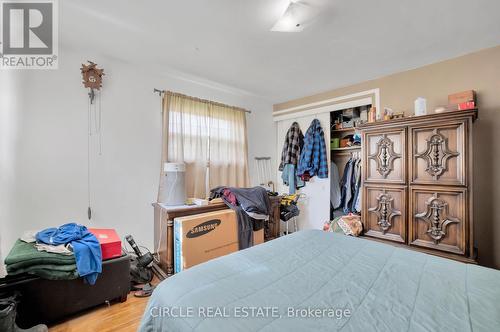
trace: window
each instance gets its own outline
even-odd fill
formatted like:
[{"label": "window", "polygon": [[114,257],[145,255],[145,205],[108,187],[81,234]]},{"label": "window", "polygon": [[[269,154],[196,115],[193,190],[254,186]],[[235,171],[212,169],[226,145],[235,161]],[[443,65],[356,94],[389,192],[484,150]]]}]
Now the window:
[{"label": "window", "polygon": [[164,97],[164,116],[168,117],[168,121],[164,121],[164,134],[164,148],[166,145],[166,162],[184,162],[186,166],[186,188],[188,196],[202,198],[207,197],[210,189],[219,186],[234,186],[243,187],[248,185],[247,146],[246,119],[244,111],[233,107],[173,93],[166,93]]}]

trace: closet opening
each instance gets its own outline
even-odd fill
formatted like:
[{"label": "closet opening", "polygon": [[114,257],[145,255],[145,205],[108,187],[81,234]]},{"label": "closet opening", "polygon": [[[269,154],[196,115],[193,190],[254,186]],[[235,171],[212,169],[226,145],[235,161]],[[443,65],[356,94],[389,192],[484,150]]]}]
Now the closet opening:
[{"label": "closet opening", "polygon": [[360,133],[357,128],[362,123],[367,122],[372,105],[368,104],[366,105],[343,109],[330,112],[330,192],[330,220],[350,214],[361,215],[362,183],[362,162],[361,147],[362,143]]}]

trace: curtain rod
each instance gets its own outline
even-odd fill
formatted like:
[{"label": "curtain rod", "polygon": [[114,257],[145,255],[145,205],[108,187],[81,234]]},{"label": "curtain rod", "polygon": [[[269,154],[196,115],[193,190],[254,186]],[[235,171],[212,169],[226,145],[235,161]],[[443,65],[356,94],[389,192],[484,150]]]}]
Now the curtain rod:
[{"label": "curtain rod", "polygon": [[160,97],[164,92],[165,94],[165,90],[162,90],[154,88],[153,92],[155,93],[159,93],[158,94]]},{"label": "curtain rod", "polygon": [[240,107],[232,106],[221,103],[215,102],[208,100],[195,97],[193,97],[182,94],[169,91],[162,90],[155,88],[154,88],[153,92],[159,94],[157,95],[161,96],[167,92],[172,94],[175,95],[181,96],[195,100],[206,103],[211,103],[213,104],[232,108],[237,111],[242,111],[250,114],[253,113],[249,110]]}]

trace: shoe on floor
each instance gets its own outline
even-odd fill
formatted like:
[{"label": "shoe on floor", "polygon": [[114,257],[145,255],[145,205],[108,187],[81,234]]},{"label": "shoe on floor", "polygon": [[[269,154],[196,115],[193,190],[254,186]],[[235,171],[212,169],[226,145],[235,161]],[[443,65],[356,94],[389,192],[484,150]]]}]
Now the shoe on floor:
[{"label": "shoe on floor", "polygon": [[5,332],[20,332],[24,331],[31,332],[48,332],[48,329],[46,325],[42,324],[37,325],[29,329],[22,329],[17,326],[15,322],[16,316],[17,303],[14,295],[6,298],[0,298],[0,331]]}]

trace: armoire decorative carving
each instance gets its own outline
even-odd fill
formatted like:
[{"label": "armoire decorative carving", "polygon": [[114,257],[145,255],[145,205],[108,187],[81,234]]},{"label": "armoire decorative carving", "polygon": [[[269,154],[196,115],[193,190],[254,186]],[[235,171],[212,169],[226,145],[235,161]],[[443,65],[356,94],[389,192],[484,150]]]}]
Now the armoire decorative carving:
[{"label": "armoire decorative carving", "polygon": [[377,215],[378,224],[383,234],[385,234],[388,229],[392,226],[391,221],[395,216],[401,215],[400,211],[393,209],[392,203],[395,199],[383,189],[381,193],[377,197],[377,206],[369,209],[369,211]]},{"label": "armoire decorative carving", "polygon": [[377,143],[376,151],[367,158],[374,160],[377,164],[377,171],[385,178],[393,169],[394,159],[401,158],[401,154],[395,153],[393,141],[384,134],[380,140]]},{"label": "armoire decorative carving", "polygon": [[473,244],[473,232],[472,171],[473,165],[472,132],[473,123],[477,116],[477,110],[471,110],[404,118],[365,124],[360,127],[362,132],[363,176],[362,218],[365,236],[395,242],[421,251],[467,262],[475,261],[475,252]]}]

